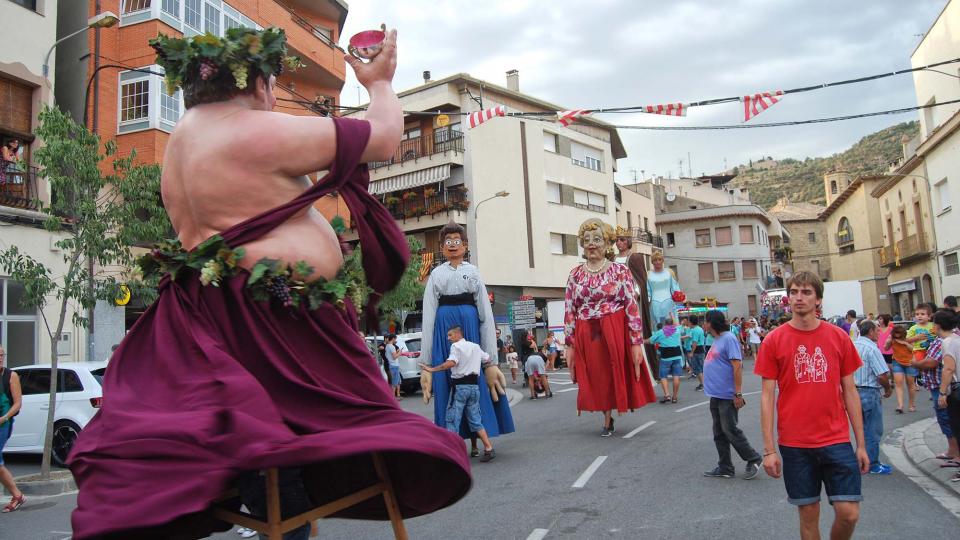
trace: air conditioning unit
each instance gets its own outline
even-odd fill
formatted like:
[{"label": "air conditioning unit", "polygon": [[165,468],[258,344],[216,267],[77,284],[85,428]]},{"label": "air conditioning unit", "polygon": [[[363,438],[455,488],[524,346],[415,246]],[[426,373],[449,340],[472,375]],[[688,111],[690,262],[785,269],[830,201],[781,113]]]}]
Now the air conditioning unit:
[{"label": "air conditioning unit", "polygon": [[72,334],[69,332],[63,332],[57,345],[57,355],[61,357],[64,356],[71,356],[73,350],[72,347]]}]

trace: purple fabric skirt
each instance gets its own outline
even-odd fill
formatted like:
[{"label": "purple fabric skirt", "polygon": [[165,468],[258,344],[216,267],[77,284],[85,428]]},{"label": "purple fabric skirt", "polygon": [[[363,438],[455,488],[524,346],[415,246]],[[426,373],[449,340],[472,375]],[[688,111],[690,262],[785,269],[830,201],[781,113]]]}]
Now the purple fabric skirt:
[{"label": "purple fabric skirt", "polygon": [[[75,538],[200,538],[231,527],[206,512],[241,471],[278,467],[302,467],[308,493],[320,505],[378,482],[370,453],[384,454],[405,519],[436,511],[463,498],[472,484],[463,440],[420,416],[401,411],[357,331],[356,315],[349,303],[345,310],[326,304],[313,312],[253,301],[244,286],[249,274],[244,271],[216,286],[202,286],[195,272],[182,273],[176,282],[164,279],[159,298],[138,321],[113,356],[105,374],[103,407],[81,433],[69,460],[79,488],[78,505],[72,517]],[[381,496],[339,512],[335,517],[384,520],[389,519]]]}]

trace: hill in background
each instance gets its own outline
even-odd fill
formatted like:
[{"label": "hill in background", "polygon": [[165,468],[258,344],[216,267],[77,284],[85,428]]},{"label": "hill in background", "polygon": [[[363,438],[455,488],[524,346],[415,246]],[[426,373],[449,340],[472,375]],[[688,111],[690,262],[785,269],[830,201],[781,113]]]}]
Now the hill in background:
[{"label": "hill in background", "polygon": [[752,202],[766,209],[774,205],[780,197],[787,195],[792,202],[806,202],[824,205],[825,201],[823,182],[823,175],[836,169],[850,172],[854,177],[887,172],[890,163],[903,156],[901,139],[905,136],[911,139],[919,133],[919,122],[913,121],[898,124],[866,136],[846,151],[823,158],[807,158],[800,160],[789,158],[777,160],[766,156],[735,168],[738,175],[733,181],[733,185],[749,188]]}]

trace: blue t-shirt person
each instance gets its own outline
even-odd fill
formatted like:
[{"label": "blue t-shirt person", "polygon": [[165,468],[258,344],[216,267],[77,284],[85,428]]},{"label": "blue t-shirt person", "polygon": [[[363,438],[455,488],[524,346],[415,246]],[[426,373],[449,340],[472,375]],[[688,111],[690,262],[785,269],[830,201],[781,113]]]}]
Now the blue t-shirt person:
[{"label": "blue t-shirt person", "polygon": [[667,356],[663,355],[663,350],[667,348],[675,348],[680,349],[681,345],[681,334],[676,326],[665,326],[665,327],[653,333],[649,339],[649,343],[659,345],[660,347],[662,360],[667,360],[682,359],[682,354],[675,354]]},{"label": "blue t-shirt person", "polygon": [[699,325],[692,327],[689,331],[691,337],[689,341],[690,345],[692,351],[696,351],[697,347],[704,346],[705,344],[705,333],[702,327],[701,328]]},{"label": "blue t-shirt person", "polygon": [[734,373],[732,361],[742,361],[742,356],[740,344],[730,332],[724,332],[716,337],[712,346],[705,359],[704,372],[704,394],[712,398],[733,400],[735,392]]}]

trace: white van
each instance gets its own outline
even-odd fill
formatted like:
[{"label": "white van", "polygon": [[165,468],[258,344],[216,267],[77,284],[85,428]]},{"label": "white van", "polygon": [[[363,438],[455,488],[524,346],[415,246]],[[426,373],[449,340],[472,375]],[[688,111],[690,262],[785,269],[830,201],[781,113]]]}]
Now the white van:
[{"label": "white van", "polygon": [[[420,389],[420,377],[421,371],[419,367],[422,336],[422,332],[414,332],[416,333],[397,334],[397,346],[399,350],[413,353],[413,356],[403,356],[399,358],[400,371],[401,377],[401,392],[408,394],[412,394]],[[383,336],[368,336],[364,338],[378,348],[383,342]]]}]

